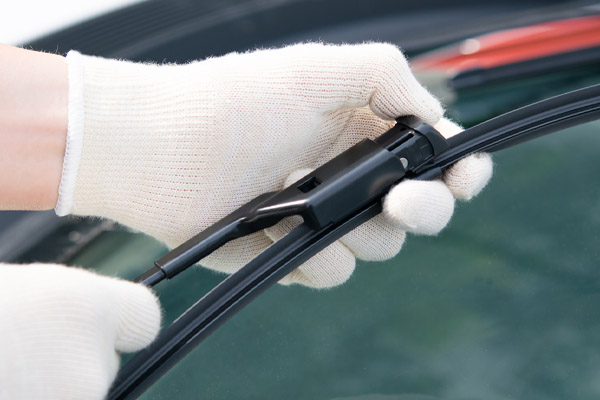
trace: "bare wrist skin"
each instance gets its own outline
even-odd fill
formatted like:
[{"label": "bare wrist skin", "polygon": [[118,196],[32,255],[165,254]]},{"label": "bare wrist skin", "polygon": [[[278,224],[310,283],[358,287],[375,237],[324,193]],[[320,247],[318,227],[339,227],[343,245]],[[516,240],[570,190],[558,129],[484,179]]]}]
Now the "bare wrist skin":
[{"label": "bare wrist skin", "polygon": [[54,208],[58,198],[58,190],[61,177],[67,130],[67,101],[68,93],[67,64],[62,56],[31,51],[0,44],[0,126],[0,208],[7,210],[42,210]]}]

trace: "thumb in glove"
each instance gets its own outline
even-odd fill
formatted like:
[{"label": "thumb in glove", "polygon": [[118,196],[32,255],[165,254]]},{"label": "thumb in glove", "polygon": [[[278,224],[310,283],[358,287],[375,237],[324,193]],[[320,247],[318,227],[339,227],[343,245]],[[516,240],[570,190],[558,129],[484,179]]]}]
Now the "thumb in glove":
[{"label": "thumb in glove", "polygon": [[158,300],[150,290],[140,285],[114,278],[99,276],[85,270],[57,265],[32,264],[28,265],[0,265],[3,275],[0,285],[0,327],[0,399],[100,399],[105,396],[117,372],[119,365],[119,352],[133,352],[144,348],[154,340],[160,327],[161,314]]}]

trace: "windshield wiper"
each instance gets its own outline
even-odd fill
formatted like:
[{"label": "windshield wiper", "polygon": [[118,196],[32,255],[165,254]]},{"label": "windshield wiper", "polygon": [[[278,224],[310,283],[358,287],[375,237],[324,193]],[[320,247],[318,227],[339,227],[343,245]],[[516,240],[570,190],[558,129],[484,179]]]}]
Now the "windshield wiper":
[{"label": "windshield wiper", "polygon": [[253,200],[161,258],[152,269],[137,279],[148,287],[178,274],[229,241],[275,224],[283,218],[292,215],[301,215],[304,222],[271,246],[237,272],[225,279],[165,329],[151,345],[137,354],[121,369],[109,394],[108,399],[132,398],[138,396],[213,331],[260,294],[321,250],[354,228],[381,212],[381,201],[391,186],[406,178],[417,179],[432,179],[440,176],[444,168],[473,153],[484,151],[493,152],[550,133],[600,118],[600,84],[532,104],[489,120],[446,140],[430,126],[410,117],[399,119],[396,125],[375,140],[366,139],[282,191],[264,194]]}]

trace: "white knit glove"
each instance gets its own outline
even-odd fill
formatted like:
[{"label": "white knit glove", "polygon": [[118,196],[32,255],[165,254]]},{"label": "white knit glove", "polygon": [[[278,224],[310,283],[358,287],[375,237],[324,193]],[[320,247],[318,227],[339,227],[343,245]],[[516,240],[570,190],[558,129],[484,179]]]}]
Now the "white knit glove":
[{"label": "white knit glove", "polygon": [[0,399],[12,400],[67,399],[100,399],[105,396],[116,374],[119,364],[118,352],[134,352],[146,346],[157,336],[161,317],[160,309],[156,298],[148,288],[130,282],[99,276],[85,270],[55,265],[32,264],[28,265],[0,265],[0,373]]},{"label": "white knit glove", "polygon": [[[392,44],[373,44],[334,46],[313,43],[214,58],[185,65],[149,65],[88,57],[72,51],[67,56],[69,67],[69,121],[68,140],[57,210],[58,215],[73,214],[107,217],[151,235],[175,247],[261,193],[279,189],[366,137],[376,137],[392,126],[394,118],[403,115],[415,115],[432,124],[438,123],[443,113],[441,106],[414,78],[402,53]],[[407,231],[434,235],[446,225],[453,211],[453,197],[470,198],[483,188],[491,175],[491,159],[486,155],[466,159],[447,173],[446,182],[405,182],[393,189],[386,199],[384,215],[370,221],[330,246],[290,275],[285,281],[320,287],[334,286],[346,281],[354,269],[355,259],[380,260],[392,257],[400,250]],[[278,226],[230,243],[200,262],[207,267],[232,273],[258,254],[289,229],[288,220]],[[443,132],[455,133],[456,127],[443,121]]]}]

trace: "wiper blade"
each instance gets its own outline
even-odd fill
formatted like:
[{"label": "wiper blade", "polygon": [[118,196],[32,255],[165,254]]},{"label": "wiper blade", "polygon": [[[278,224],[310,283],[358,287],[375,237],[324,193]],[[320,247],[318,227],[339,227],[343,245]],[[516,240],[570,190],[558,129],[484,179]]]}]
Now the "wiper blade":
[{"label": "wiper blade", "polygon": [[260,294],[328,245],[380,212],[382,198],[390,187],[405,178],[432,179],[440,176],[444,168],[473,153],[481,151],[493,152],[553,132],[600,118],[600,84],[542,101],[496,117],[446,140],[431,127],[413,118],[400,119],[394,127],[373,141],[365,140],[284,190],[259,196],[156,262],[156,266],[138,279],[149,287],[166,278],[173,277],[230,240],[273,225],[286,216],[301,215],[305,221],[237,272],[225,279],[165,329],[153,343],[130,360],[119,373],[108,396],[111,400],[137,397],[213,331]]},{"label": "wiper blade", "polygon": [[155,262],[155,266],[136,280],[151,287],[165,278],[169,279],[193,265],[229,241],[258,231],[274,225],[286,217],[294,215],[302,216],[304,223],[317,230],[330,226],[335,226],[370,203],[377,202],[387,193],[390,187],[405,177],[413,177],[415,168],[425,163],[448,148],[446,141],[436,130],[412,117],[400,118],[395,126],[375,140],[365,139],[288,187],[280,191],[262,194],[217,222]]}]

